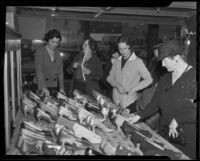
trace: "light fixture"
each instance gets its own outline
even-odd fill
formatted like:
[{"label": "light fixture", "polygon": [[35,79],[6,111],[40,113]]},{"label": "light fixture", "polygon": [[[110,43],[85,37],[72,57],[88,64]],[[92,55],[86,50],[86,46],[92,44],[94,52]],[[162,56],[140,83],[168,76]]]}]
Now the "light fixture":
[{"label": "light fixture", "polygon": [[53,16],[53,17],[58,15],[58,11],[60,10],[59,7],[55,7],[51,9],[51,11],[50,15]]}]

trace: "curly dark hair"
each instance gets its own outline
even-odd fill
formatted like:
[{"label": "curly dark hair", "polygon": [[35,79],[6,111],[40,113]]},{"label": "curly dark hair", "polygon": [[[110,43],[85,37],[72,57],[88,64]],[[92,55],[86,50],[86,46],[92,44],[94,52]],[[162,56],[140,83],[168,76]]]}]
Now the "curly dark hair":
[{"label": "curly dark hair", "polygon": [[98,48],[97,47],[97,43],[94,39],[90,38],[89,38],[85,40],[89,40],[88,43],[89,46],[92,51],[92,53],[97,53]]},{"label": "curly dark hair", "polygon": [[159,51],[159,55],[158,59],[161,60],[162,60],[167,57],[169,57],[173,58],[177,55],[183,56],[181,57],[185,60],[186,60],[185,55],[185,47],[183,43],[175,39],[171,39],[173,40],[169,40],[165,42],[160,46]]},{"label": "curly dark hair", "polygon": [[131,47],[131,43],[128,37],[129,36],[123,35],[121,36],[117,39],[117,44],[121,43],[125,43]]},{"label": "curly dark hair", "polygon": [[62,38],[61,34],[58,30],[54,29],[53,29],[49,31],[45,34],[43,41],[44,40],[46,42],[47,42],[51,39],[55,37],[60,39],[61,42]]}]

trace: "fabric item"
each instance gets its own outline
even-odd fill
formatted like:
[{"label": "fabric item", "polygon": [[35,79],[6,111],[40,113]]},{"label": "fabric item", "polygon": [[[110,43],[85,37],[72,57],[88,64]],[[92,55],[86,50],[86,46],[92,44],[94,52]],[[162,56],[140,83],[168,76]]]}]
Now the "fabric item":
[{"label": "fabric item", "polygon": [[[130,93],[134,86],[135,86],[140,82],[141,78],[145,80],[150,79],[151,79],[151,76],[149,72],[145,66],[142,60],[139,58],[133,53],[124,66],[122,70],[121,69],[121,61],[122,57],[119,57],[114,63],[112,67],[108,77],[107,76],[107,80],[111,85],[114,84],[119,83],[126,89],[127,89]],[[135,101],[136,100],[138,96],[137,92],[135,92],[131,95],[124,95],[120,94],[116,88],[113,88],[113,100],[116,105],[120,105],[123,109],[124,108]],[[150,84],[146,84],[147,86]]]},{"label": "fabric item", "polygon": [[35,54],[35,69],[37,78],[38,88],[39,90],[45,87],[58,87],[64,89],[63,74],[63,64],[59,51],[55,50],[54,61],[52,61],[49,55],[45,46],[41,46],[43,47],[38,48]]},{"label": "fabric item", "polygon": [[[170,73],[162,77],[158,84],[157,88],[151,101],[143,111],[139,114],[141,117],[141,121],[148,117],[154,114],[155,112],[160,111],[160,117],[158,131],[161,134],[162,129],[170,124],[174,117],[178,124],[182,127],[186,137],[186,145],[178,148],[190,157],[193,158],[195,157],[196,133],[196,104],[191,102],[190,99],[195,99],[196,95],[196,71],[193,67],[187,71],[172,85],[172,74]],[[178,146],[175,143],[174,146]],[[186,148],[190,146],[190,149]]]}]

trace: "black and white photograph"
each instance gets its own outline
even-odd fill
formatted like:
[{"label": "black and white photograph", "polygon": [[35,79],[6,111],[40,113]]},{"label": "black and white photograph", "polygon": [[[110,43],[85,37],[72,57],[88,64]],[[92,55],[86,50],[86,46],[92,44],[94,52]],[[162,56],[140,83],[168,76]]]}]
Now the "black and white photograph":
[{"label": "black and white photograph", "polygon": [[198,3],[194,1],[171,1],[167,3],[162,3],[136,6],[111,4],[98,6],[80,3],[76,5],[63,5],[48,3],[44,5],[24,5],[20,3],[16,5],[5,4],[4,8],[3,30],[1,30],[2,40],[1,48],[2,85],[3,89],[2,126],[4,136],[2,145],[4,149],[4,159],[25,157],[32,158],[60,158],[65,159],[76,158],[80,159],[89,158],[97,158],[105,160],[110,157],[114,159],[143,159],[199,160],[199,127],[198,62],[199,56],[197,35],[198,19]]}]

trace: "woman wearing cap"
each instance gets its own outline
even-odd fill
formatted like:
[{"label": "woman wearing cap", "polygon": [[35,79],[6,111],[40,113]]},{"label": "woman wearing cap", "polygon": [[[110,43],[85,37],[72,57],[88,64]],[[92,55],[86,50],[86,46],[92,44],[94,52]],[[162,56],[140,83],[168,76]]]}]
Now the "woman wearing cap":
[{"label": "woman wearing cap", "polygon": [[115,60],[114,64],[113,64],[107,80],[113,88],[113,100],[115,104],[120,106],[123,110],[125,108],[136,101],[138,97],[138,91],[143,89],[145,88],[152,83],[152,79],[150,74],[143,62],[134,52],[132,52],[129,40],[126,36],[120,36],[117,42],[119,50],[121,56]]},{"label": "woman wearing cap", "polygon": [[63,75],[63,64],[58,47],[62,38],[60,32],[54,29],[52,29],[46,33],[44,38],[45,44],[45,45],[37,49],[36,53],[35,54],[35,67],[38,89],[43,91],[47,96],[51,93],[51,96],[53,91],[59,91],[65,94],[64,90]]},{"label": "woman wearing cap", "polygon": [[178,136],[178,126],[182,128],[184,135],[186,138],[186,146],[175,144],[174,145],[184,153],[193,159],[195,159],[196,153],[196,105],[194,102],[196,95],[196,70],[190,65],[186,62],[184,52],[184,47],[179,41],[175,40],[169,40],[161,45],[159,52],[159,59],[162,60],[162,64],[169,72],[161,78],[159,82],[153,97],[151,101],[143,111],[137,115],[135,117],[132,121],[132,124],[140,120],[144,120],[156,112],[160,110],[160,117],[159,124],[158,133],[164,137],[166,137],[162,131],[167,127],[169,131],[167,137],[171,136],[174,138]]}]

